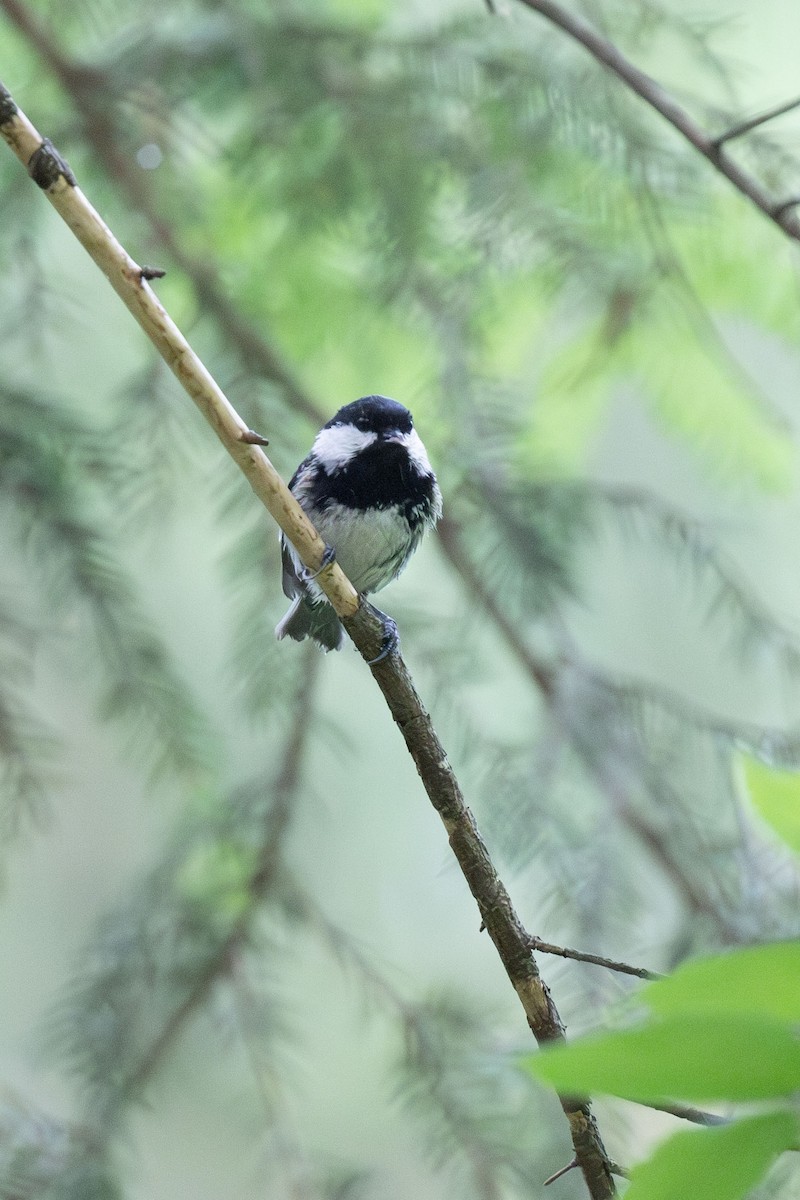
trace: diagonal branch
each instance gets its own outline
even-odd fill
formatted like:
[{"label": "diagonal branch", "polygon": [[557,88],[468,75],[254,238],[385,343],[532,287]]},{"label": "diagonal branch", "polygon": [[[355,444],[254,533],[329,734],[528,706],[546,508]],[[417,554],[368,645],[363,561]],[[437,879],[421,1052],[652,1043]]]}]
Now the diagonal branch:
[{"label": "diagonal branch", "polygon": [[[0,85],[0,133],[115,289],[204,416],[257,495],[295,547],[303,563],[318,574],[319,583],[363,657],[370,662],[379,652],[382,636],[381,624],[369,611],[335,562],[322,568],[325,545],[259,445],[252,444],[250,431],[153,293],[140,266],[133,261],[83,195],[68,165],[17,107],[10,94]],[[373,674],[402,733],[432,804],[442,817],[453,850],[479,908],[482,919],[521,1002],[533,1034],[539,1042],[564,1039],[564,1027],[551,996],[542,981],[530,949],[529,938],[496,871],[441,744],[401,656],[397,652],[372,667]],[[609,1161],[588,1102],[561,1096],[577,1158],[593,1200],[604,1200],[616,1194]]]},{"label": "diagonal branch", "polygon": [[751,118],[735,123],[720,134],[716,135],[713,140],[714,144],[719,148],[724,143],[742,136],[768,122],[795,109],[800,106],[800,98],[794,99],[777,105]]},{"label": "diagonal branch", "polygon": [[[552,0],[519,0],[528,8],[544,17],[581,45],[602,65],[614,74],[631,90],[668,122],[744,196],[790,238],[800,241],[800,218],[790,210],[795,201],[790,204],[775,200],[758,180],[729,157],[722,144],[731,134],[723,135],[721,139],[709,134],[658,82],[634,65],[615,45],[582,19]],[[776,115],[790,106],[785,107],[765,117]],[[757,120],[739,132],[759,124]]]}]

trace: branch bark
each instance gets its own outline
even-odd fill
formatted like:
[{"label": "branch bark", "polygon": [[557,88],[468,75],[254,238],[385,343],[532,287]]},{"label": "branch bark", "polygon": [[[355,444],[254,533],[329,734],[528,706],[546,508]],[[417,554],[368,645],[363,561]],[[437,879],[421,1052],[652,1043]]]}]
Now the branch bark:
[{"label": "branch bark", "polygon": [[[580,18],[552,0],[520,0],[526,7],[544,17],[581,45],[599,62],[662,117],[744,196],[791,239],[800,241],[800,217],[790,209],[796,201],[776,201],[758,180],[729,157],[723,146],[725,140],[758,124],[760,120],[718,137],[709,134],[657,81],[634,65],[617,46]],[[770,115],[787,110],[789,106],[783,106]]]},{"label": "branch bark", "polygon": [[[320,569],[325,545],[260,447],[247,441],[251,433],[155,296],[142,271],[116,239],[78,187],[68,165],[19,110],[9,92],[0,83],[0,133],[107,278],[179,380],[250,483],[253,490],[294,545],[307,568],[320,572],[317,579],[361,654],[368,662],[379,654],[382,632],[379,621],[370,613],[336,563]],[[564,1039],[564,1026],[530,951],[530,940],[495,869],[442,746],[399,652],[372,666],[373,674],[403,735],[429,797],[445,825],[452,848],[477,903],[483,921],[522,1004],[532,1032],[539,1043]],[[574,1150],[593,1200],[603,1200],[616,1194],[609,1160],[588,1102],[568,1097],[559,1097],[570,1127]]]}]

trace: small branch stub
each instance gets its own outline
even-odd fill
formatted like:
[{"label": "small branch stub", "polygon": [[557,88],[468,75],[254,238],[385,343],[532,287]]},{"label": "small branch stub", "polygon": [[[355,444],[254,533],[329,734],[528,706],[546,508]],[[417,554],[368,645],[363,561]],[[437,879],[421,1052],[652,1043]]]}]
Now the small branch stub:
[{"label": "small branch stub", "polygon": [[265,437],[252,429],[248,429],[240,433],[240,441],[248,445],[269,446],[269,440]]},{"label": "small branch stub", "polygon": [[573,1158],[570,1162],[547,1178],[544,1182],[543,1186],[548,1186],[579,1166],[577,1158]]}]

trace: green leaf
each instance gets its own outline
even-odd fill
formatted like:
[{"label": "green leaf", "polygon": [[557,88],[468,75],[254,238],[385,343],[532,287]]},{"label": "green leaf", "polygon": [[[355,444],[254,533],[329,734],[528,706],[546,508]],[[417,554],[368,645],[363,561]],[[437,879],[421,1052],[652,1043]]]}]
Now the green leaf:
[{"label": "green leaf", "polygon": [[548,1050],[524,1060],[524,1067],[562,1093],[582,1095],[599,1092],[645,1102],[674,1098],[699,1102],[719,1100],[760,1100],[789,1095],[800,1088],[800,1041],[788,1027],[769,1018],[726,1014],[722,1016],[697,1015],[668,1017],[640,1028],[591,1037]]},{"label": "green leaf", "polygon": [[781,771],[770,768],[758,760],[742,755],[741,759],[747,786],[755,808],[781,839],[796,853],[800,853],[800,772]]},{"label": "green leaf", "polygon": [[741,1120],[727,1127],[679,1132],[658,1148],[650,1159],[633,1170],[631,1184],[625,1195],[627,1200],[708,1200],[738,1200],[757,1184],[776,1157],[795,1143],[798,1131],[795,1117],[788,1112],[776,1112]]},{"label": "green leaf", "polygon": [[782,1021],[800,1023],[800,940],[747,948],[716,956],[685,963],[670,977],[648,985],[639,996],[661,1016],[684,1013],[752,1013]]}]

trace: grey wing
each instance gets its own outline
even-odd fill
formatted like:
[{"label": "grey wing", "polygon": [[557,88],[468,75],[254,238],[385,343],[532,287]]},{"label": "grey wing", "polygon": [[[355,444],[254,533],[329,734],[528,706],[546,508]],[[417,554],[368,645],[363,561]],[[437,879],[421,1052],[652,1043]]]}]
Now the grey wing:
[{"label": "grey wing", "polygon": [[286,597],[292,599],[301,595],[305,595],[307,590],[303,585],[298,575],[298,570],[295,556],[283,532],[280,536],[282,567],[282,588]]},{"label": "grey wing", "polygon": [[[302,578],[303,567],[295,551],[286,538],[285,534],[281,533],[280,538],[282,565],[282,588],[286,597],[292,600],[298,596],[309,596],[309,590]],[[311,460],[309,456],[300,463],[289,483],[289,488],[303,509],[308,513],[308,496],[311,472]]]}]

